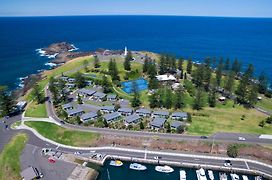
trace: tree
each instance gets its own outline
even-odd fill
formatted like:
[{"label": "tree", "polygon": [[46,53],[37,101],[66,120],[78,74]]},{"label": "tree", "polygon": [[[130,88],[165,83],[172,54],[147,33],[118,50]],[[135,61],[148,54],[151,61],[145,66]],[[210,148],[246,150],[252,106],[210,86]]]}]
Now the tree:
[{"label": "tree", "polygon": [[143,67],[142,70],[143,68],[143,73],[146,73],[148,71],[149,65],[149,59],[147,55],[146,54],[144,61]]},{"label": "tree", "polygon": [[167,88],[168,89],[165,89],[164,97],[163,106],[168,109],[171,109],[173,103],[171,102],[173,101],[172,98],[172,94],[171,90]]},{"label": "tree", "polygon": [[193,105],[193,109],[198,110],[202,109],[204,106],[203,93],[201,92],[203,92],[202,88],[198,88],[194,99]]},{"label": "tree", "polygon": [[85,78],[81,72],[77,72],[75,75],[75,83],[78,88],[82,88],[86,86],[86,82]]},{"label": "tree", "polygon": [[256,84],[255,83],[251,83],[251,86],[250,84],[248,92],[247,94],[247,98],[246,96],[247,99],[247,103],[249,107],[251,107],[257,103],[258,92],[258,88]]},{"label": "tree", "polygon": [[227,148],[227,154],[229,157],[236,158],[238,155],[239,148],[238,147],[236,144],[230,144]]},{"label": "tree", "polygon": [[111,85],[106,75],[105,74],[102,78],[102,83],[103,91],[104,93],[108,93],[112,92]]},{"label": "tree", "polygon": [[202,87],[204,82],[205,66],[204,64],[199,64],[201,65],[197,65],[197,67],[194,71],[192,75],[193,79],[193,81],[196,85],[198,87]]},{"label": "tree", "polygon": [[169,122],[166,122],[165,126],[167,134],[168,133],[172,132],[171,131],[171,127]]},{"label": "tree", "polygon": [[116,61],[111,59],[109,63],[109,74],[111,75],[112,79],[112,81],[120,81],[119,72],[117,68]]},{"label": "tree", "polygon": [[234,74],[238,74],[241,70],[241,63],[239,63],[239,62],[236,58],[234,62],[233,62],[231,70],[234,72],[236,73]]},{"label": "tree", "polygon": [[34,100],[35,98],[38,104],[39,104],[43,102],[44,100],[44,96],[40,87],[38,84],[35,84],[33,88],[33,93],[32,94],[34,98]]},{"label": "tree", "polygon": [[175,101],[176,99],[175,104],[175,108],[177,109],[184,108],[185,107],[184,96],[184,95],[181,89],[179,89],[175,94]]},{"label": "tree", "polygon": [[193,65],[193,63],[191,59],[190,58],[187,65],[187,69],[186,70],[188,74],[191,74]]},{"label": "tree", "polygon": [[180,58],[178,61],[178,69],[181,71],[183,71],[183,58]]},{"label": "tree", "polygon": [[7,91],[7,87],[5,86],[0,86],[0,117],[6,116],[10,114],[11,113],[12,113],[15,103],[12,95]]},{"label": "tree", "polygon": [[212,90],[209,94],[208,102],[210,107],[215,107],[216,105],[216,91],[214,90]]},{"label": "tree", "polygon": [[176,133],[181,134],[185,131],[185,127],[181,125],[182,126],[178,126],[176,130]]},{"label": "tree", "polygon": [[233,90],[234,83],[235,79],[235,73],[232,71],[231,70],[228,74],[227,79],[226,77],[226,82],[224,88],[226,90],[230,92],[234,91]]},{"label": "tree", "polygon": [[131,69],[131,63],[130,63],[133,59],[131,51],[128,51],[127,56],[125,58],[123,65],[124,65],[124,69],[128,71],[132,70]]},{"label": "tree", "polygon": [[158,107],[158,102],[159,104],[157,96],[155,93],[149,96],[149,104],[150,108],[153,108]]},{"label": "tree", "polygon": [[229,71],[230,69],[230,62],[229,58],[227,58],[224,66],[224,70]]},{"label": "tree", "polygon": [[87,60],[84,60],[83,63],[83,65],[85,72],[89,72],[88,65],[89,64]]},{"label": "tree", "polygon": [[219,86],[221,85],[222,74],[223,68],[223,59],[221,58],[219,63],[217,67],[215,72],[216,74],[216,85]]},{"label": "tree", "polygon": [[141,130],[145,129],[144,128],[144,125],[142,121],[141,121],[139,125]]},{"label": "tree", "polygon": [[94,58],[94,67],[96,68],[100,68],[101,64],[100,66],[100,61],[98,57],[96,55]]},{"label": "tree", "polygon": [[59,94],[58,89],[56,85],[56,81],[57,82],[52,76],[49,80],[49,89],[52,95],[54,105],[55,104],[59,103],[58,102],[58,98]]},{"label": "tree", "polygon": [[82,104],[83,103],[82,100],[81,96],[78,94],[77,96],[77,100],[78,104]]},{"label": "tree", "polygon": [[167,71],[167,61],[166,56],[162,55],[160,56],[159,65],[159,74],[165,74]]},{"label": "tree", "polygon": [[131,106],[134,107],[139,107],[141,105],[140,96],[138,92],[138,90],[137,85],[135,81],[133,81],[132,87],[133,97],[131,101]]},{"label": "tree", "polygon": [[258,80],[259,81],[258,85],[258,89],[259,93],[264,94],[266,93],[268,85],[268,81],[267,77],[264,72],[262,72],[259,77]]}]

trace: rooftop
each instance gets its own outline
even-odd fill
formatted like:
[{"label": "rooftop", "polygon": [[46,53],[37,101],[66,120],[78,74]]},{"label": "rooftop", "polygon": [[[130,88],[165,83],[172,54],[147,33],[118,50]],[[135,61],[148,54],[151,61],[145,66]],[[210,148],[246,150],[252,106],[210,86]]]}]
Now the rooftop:
[{"label": "rooftop", "polygon": [[109,114],[107,114],[102,117],[107,121],[110,121],[117,118],[121,116],[119,113],[115,112]]},{"label": "rooftop", "polygon": [[64,109],[68,108],[73,107],[73,104],[71,103],[65,103],[67,104],[63,104],[62,106]]},{"label": "rooftop", "polygon": [[169,114],[169,112],[167,111],[154,111],[153,114],[156,115],[168,116]]},{"label": "rooftop", "polygon": [[139,108],[141,109],[137,109],[136,112],[137,113],[150,114],[151,112],[151,110],[143,108]]},{"label": "rooftop", "polygon": [[176,81],[176,79],[173,75],[169,74],[170,75],[167,74],[163,74],[165,75],[157,75],[156,78],[160,81]]},{"label": "rooftop", "polygon": [[164,122],[165,124],[166,119],[162,118],[158,118],[160,117],[153,119],[150,123],[150,125],[155,127],[159,128],[163,127]]},{"label": "rooftop", "polygon": [[83,88],[84,89],[80,89],[79,88],[78,93],[86,94],[90,96],[94,94],[95,93],[97,92],[95,90]]},{"label": "rooftop", "polygon": [[172,121],[170,125],[172,128],[179,128],[177,127],[181,126],[185,124],[180,121]]},{"label": "rooftop", "polygon": [[133,113],[131,112],[134,111],[130,108],[122,108],[118,109],[118,112]]},{"label": "rooftop", "polygon": [[77,113],[84,112],[81,108],[77,108],[75,109],[71,109],[66,111],[68,115],[76,114]]},{"label": "rooftop", "polygon": [[187,113],[185,112],[173,112],[172,114],[172,118],[173,116],[176,117],[187,117]]},{"label": "rooftop", "polygon": [[80,116],[80,117],[82,120],[86,120],[91,119],[97,117],[97,113],[91,112],[87,113],[86,113]]},{"label": "rooftop", "polygon": [[115,110],[115,107],[113,106],[103,106],[102,105],[101,110],[109,110],[110,111]]},{"label": "rooftop", "polygon": [[20,173],[24,180],[31,180],[37,178],[39,175],[37,171],[32,167],[28,167],[28,168],[24,170]]},{"label": "rooftop", "polygon": [[139,116],[135,114],[128,116],[125,118],[125,122],[130,123],[131,123],[140,119],[140,116]]},{"label": "rooftop", "polygon": [[99,98],[103,98],[107,95],[104,93],[100,92],[96,92],[92,95]]}]

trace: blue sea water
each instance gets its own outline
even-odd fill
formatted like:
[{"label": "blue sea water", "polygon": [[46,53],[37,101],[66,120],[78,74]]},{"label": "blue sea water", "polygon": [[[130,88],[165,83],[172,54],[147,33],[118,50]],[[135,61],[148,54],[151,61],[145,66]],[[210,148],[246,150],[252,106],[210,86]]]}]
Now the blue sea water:
[{"label": "blue sea water", "polygon": [[272,80],[272,19],[266,18],[233,18],[211,17],[189,17],[167,16],[77,16],[73,17],[18,17],[0,18],[0,84],[8,85],[12,89],[16,88],[19,78],[49,67],[44,65],[49,60],[45,57],[40,57],[34,49],[48,46],[50,44],[56,42],[64,41],[72,43],[81,50],[94,50],[98,48],[119,49],[123,49],[125,45],[132,50],[146,50],[161,53],[170,53],[187,58],[191,57],[194,61],[200,61],[205,57],[209,56],[237,58],[243,62],[244,67],[250,63],[254,64],[257,74],[264,70]]}]

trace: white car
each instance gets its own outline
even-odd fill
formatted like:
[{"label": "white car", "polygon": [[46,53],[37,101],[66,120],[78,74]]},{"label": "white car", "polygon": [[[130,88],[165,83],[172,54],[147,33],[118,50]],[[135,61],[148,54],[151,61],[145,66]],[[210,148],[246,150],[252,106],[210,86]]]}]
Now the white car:
[{"label": "white car", "polygon": [[247,140],[243,137],[239,137],[238,140],[240,141],[244,141]]},{"label": "white car", "polygon": [[76,155],[79,155],[83,153],[78,151],[73,153]]}]

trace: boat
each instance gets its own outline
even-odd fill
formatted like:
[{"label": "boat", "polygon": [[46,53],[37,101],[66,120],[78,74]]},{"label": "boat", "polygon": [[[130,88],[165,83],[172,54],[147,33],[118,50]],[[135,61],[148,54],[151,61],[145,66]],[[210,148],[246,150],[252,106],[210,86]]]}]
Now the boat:
[{"label": "boat", "polygon": [[110,160],[110,165],[113,166],[119,167],[123,165],[123,162],[119,160],[112,160],[111,162]]},{"label": "boat", "polygon": [[136,163],[131,163],[129,167],[130,169],[142,171],[147,169],[146,166]]},{"label": "boat", "polygon": [[166,166],[156,166],[155,169],[156,171],[166,173],[171,173],[175,170],[169,166],[165,165]]},{"label": "boat", "polygon": [[247,176],[246,175],[242,175],[243,180],[249,180]]},{"label": "boat", "polygon": [[227,180],[228,178],[227,179],[227,174],[225,173],[221,173],[220,171],[219,176],[220,180]]},{"label": "boat", "polygon": [[212,180],[216,179],[214,177],[214,175],[212,170],[208,170],[209,179]]},{"label": "boat", "polygon": [[239,180],[239,176],[237,174],[231,173],[230,175],[232,180]]},{"label": "boat", "polygon": [[186,180],[186,171],[184,170],[180,170],[180,180]]},{"label": "boat", "polygon": [[196,172],[198,180],[207,180],[207,178],[205,174],[205,170],[203,168],[199,168],[201,169],[196,170]]},{"label": "boat", "polygon": [[262,177],[261,176],[257,176],[256,175],[255,180],[262,180]]}]

